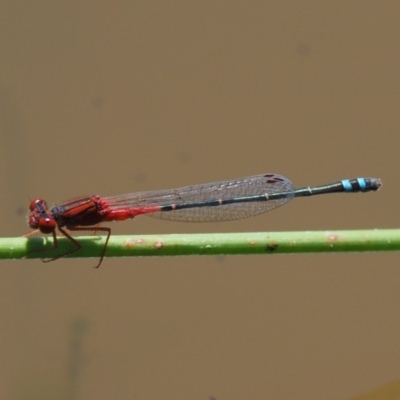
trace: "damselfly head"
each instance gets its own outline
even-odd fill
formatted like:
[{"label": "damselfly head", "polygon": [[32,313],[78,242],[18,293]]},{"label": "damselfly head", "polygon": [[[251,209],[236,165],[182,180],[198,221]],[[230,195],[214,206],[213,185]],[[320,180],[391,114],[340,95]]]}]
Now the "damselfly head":
[{"label": "damselfly head", "polygon": [[53,217],[49,213],[47,209],[47,204],[45,200],[38,198],[39,199],[32,200],[29,208],[31,212],[28,217],[28,225],[33,229],[39,229],[42,233],[46,234],[51,233],[56,229],[57,224]]}]

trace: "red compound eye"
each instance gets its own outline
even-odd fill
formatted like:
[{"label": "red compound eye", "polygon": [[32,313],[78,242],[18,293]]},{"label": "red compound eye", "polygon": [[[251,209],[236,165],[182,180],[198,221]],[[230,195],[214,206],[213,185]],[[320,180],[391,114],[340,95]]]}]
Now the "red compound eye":
[{"label": "red compound eye", "polygon": [[51,233],[55,230],[57,225],[54,219],[47,217],[45,218],[40,218],[37,224],[38,229],[43,233],[46,234]]},{"label": "red compound eye", "polygon": [[34,229],[38,229],[38,221],[35,217],[34,215],[30,215],[28,218],[28,223],[30,227],[30,228]]},{"label": "red compound eye", "polygon": [[47,209],[47,205],[46,201],[40,198],[38,198],[33,200],[32,200],[29,207],[30,211],[34,211],[36,209],[39,204],[44,208],[42,209]]}]

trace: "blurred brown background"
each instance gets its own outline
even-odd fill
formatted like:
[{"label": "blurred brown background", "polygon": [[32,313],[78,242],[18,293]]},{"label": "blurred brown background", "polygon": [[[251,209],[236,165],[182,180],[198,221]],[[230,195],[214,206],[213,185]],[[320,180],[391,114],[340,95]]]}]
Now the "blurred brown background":
[{"label": "blurred brown background", "polygon": [[[400,193],[398,180],[400,65],[400,3],[396,1],[299,1],[139,2],[71,1],[5,1],[0,3],[0,160],[2,236],[19,236],[30,231],[24,220],[30,197],[42,196],[52,204],[84,194],[109,195],[176,187],[267,172],[283,173],[299,187],[360,176],[380,177],[385,185],[379,193],[329,196],[296,200],[285,207],[257,218],[220,224],[190,224],[167,222],[145,218],[112,225],[114,234],[391,228],[398,226],[397,213]],[[99,270],[91,269],[95,260],[63,260],[45,265],[37,260],[2,262],[0,330],[0,399],[219,399],[348,399],[400,381],[400,273],[397,254],[372,254],[178,258],[106,259]]]}]

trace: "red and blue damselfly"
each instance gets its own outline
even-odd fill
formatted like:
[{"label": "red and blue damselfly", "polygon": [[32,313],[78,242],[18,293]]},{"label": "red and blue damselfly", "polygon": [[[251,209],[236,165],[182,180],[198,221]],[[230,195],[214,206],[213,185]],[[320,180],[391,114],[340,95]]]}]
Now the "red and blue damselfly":
[{"label": "red and blue damselfly", "polygon": [[51,234],[53,238],[53,247],[45,250],[53,250],[58,248],[57,230],[75,246],[67,252],[43,261],[52,261],[68,255],[80,250],[82,246],[69,232],[75,231],[91,231],[95,233],[104,233],[107,237],[97,267],[99,267],[104,257],[112,228],[97,226],[101,223],[111,221],[121,221],[144,215],[172,221],[201,222],[209,222],[224,221],[247,218],[272,210],[286,203],[295,197],[303,197],[322,194],[345,192],[350,193],[376,191],[381,187],[381,180],[374,178],[358,178],[340,181],[328,184],[295,189],[289,179],[277,174],[263,174],[243,178],[197,185],[174,189],[155,191],[141,192],[109,197],[103,197],[95,195],[79,198],[54,207],[49,209],[46,201],[40,198],[31,201],[28,219],[29,226],[36,231],[26,236],[38,233]]}]

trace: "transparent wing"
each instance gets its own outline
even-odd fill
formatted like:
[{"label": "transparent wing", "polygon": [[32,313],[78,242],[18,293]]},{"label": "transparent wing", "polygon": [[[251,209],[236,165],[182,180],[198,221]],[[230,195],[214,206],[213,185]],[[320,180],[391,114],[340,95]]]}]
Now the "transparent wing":
[{"label": "transparent wing", "polygon": [[[151,212],[142,214],[152,217],[174,221],[206,222],[213,221],[223,221],[241,219],[260,214],[281,206],[293,198],[293,186],[290,180],[277,174],[264,174],[237,179],[197,185],[175,189],[136,193],[104,198],[112,209],[134,208],[143,209],[147,207],[164,206],[176,206],[187,205],[189,208],[164,211]],[[284,197],[274,200],[267,200],[267,195],[272,193],[284,193]],[[250,196],[260,196],[259,201],[246,201]],[[213,201],[217,201],[221,204],[211,206],[206,204]],[[224,200],[238,200],[230,204],[223,204]]]}]

